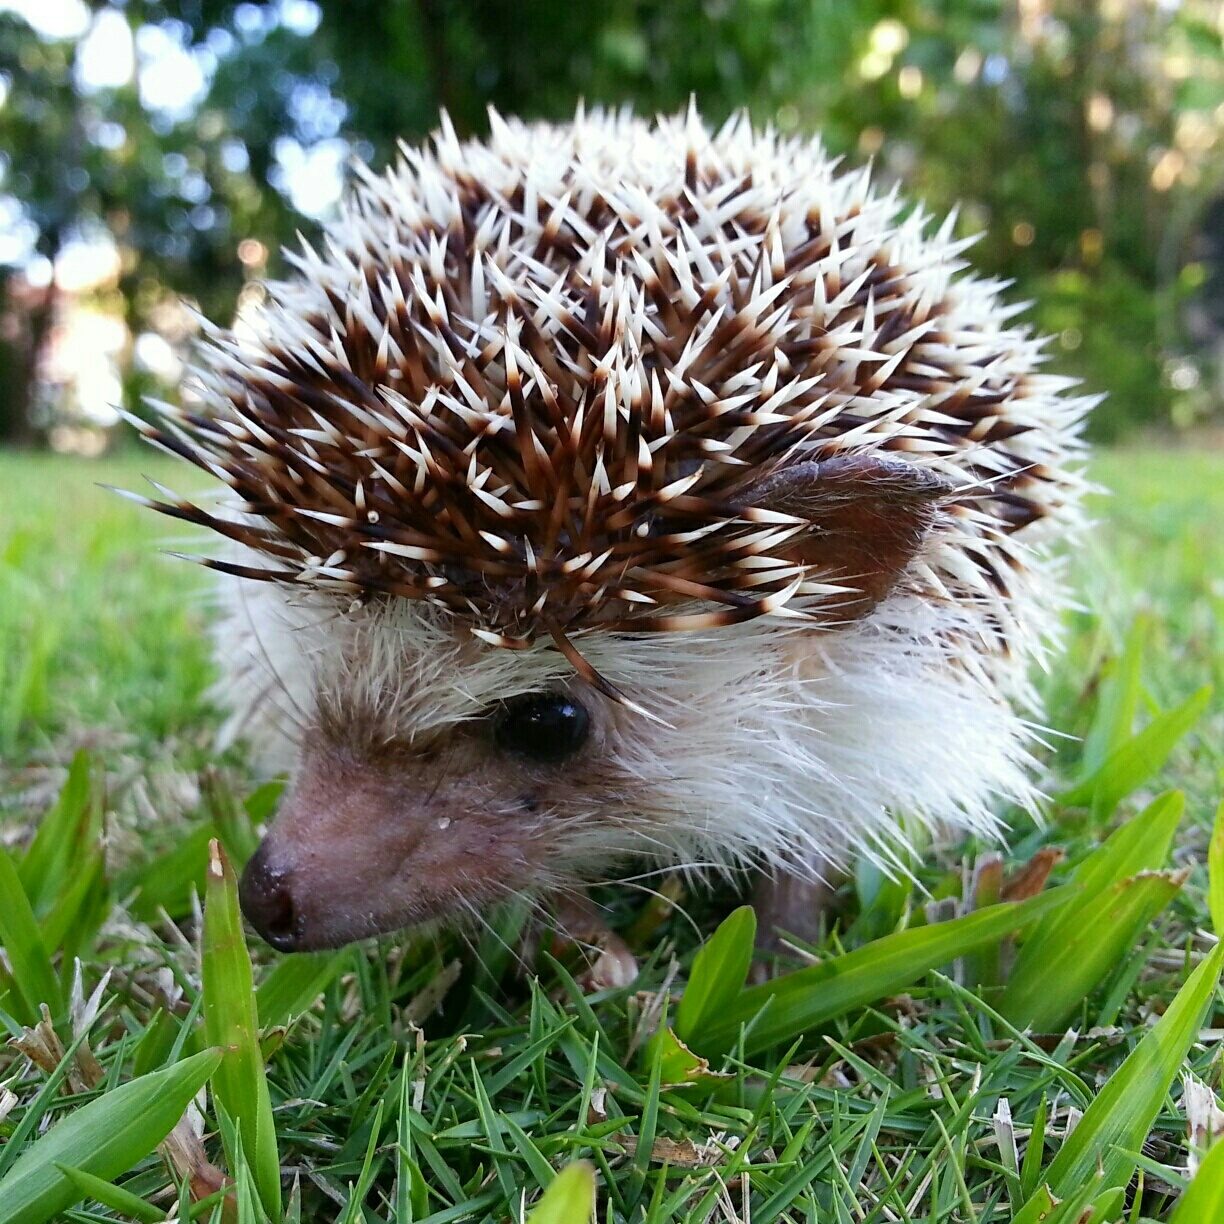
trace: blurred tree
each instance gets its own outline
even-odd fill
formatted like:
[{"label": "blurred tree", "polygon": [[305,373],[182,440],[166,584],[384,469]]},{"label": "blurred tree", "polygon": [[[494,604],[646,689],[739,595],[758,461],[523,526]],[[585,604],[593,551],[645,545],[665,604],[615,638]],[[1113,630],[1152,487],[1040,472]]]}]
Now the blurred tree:
[{"label": "blurred tree", "polygon": [[[277,249],[299,225],[312,226],[333,200],[336,162],[350,149],[377,163],[392,155],[396,138],[420,139],[444,104],[461,132],[483,131],[488,103],[521,115],[563,118],[577,100],[673,111],[694,94],[712,121],[743,104],[785,130],[822,130],[832,150],[876,163],[939,211],[963,200],[962,228],[986,233],[973,258],[986,273],[1017,279],[1020,295],[1036,298],[1035,321],[1060,337],[1059,363],[1113,394],[1098,430],[1195,415],[1206,399],[1187,354],[1180,305],[1201,281],[1219,282],[1201,235],[1207,203],[1223,190],[1224,59],[1215,0],[707,0],[614,0],[578,6],[566,0],[90,0],[87,22],[69,38],[38,35],[0,2],[0,203],[30,235],[31,250],[52,264],[68,243],[108,233],[119,250],[119,273],[109,296],[134,333],[164,323],[168,301],[184,293],[211,315],[226,319],[245,280],[278,269]],[[2,398],[0,436],[27,421],[31,382],[55,307],[56,280],[42,293],[10,276],[21,309],[0,307],[0,378],[21,386]],[[103,24],[122,22],[134,51],[133,69],[97,82],[86,69]],[[157,72],[197,76],[188,99],[168,107],[151,86]]]},{"label": "blurred tree", "polygon": [[938,211],[961,204],[964,230],[983,234],[971,257],[980,269],[1017,282],[1019,296],[1035,299],[1034,323],[1058,337],[1057,365],[1109,394],[1109,404],[1092,421],[1098,436],[1111,436],[1143,422],[1167,422],[1179,413],[1188,421],[1214,408],[1189,359],[1183,316],[1187,295],[1206,275],[1196,259],[1195,238],[1212,196],[1224,187],[1224,54],[1224,11],[1211,2],[1145,3],[1140,0],[1022,0],[1011,6],[916,1],[893,5],[868,33],[857,64],[861,83],[835,99],[826,128],[844,134],[859,129],[858,152],[879,152],[883,165]]},{"label": "blurred tree", "polygon": [[[79,182],[50,151],[56,144],[68,148],[81,139],[75,93],[71,85],[71,58],[66,46],[43,44],[23,21],[8,14],[0,14],[0,66],[9,96],[0,112],[0,146],[5,152],[6,187],[18,196],[34,233],[33,250],[50,261],[58,256],[75,217]],[[54,280],[40,292],[31,286],[18,296],[6,276],[0,291],[0,310],[4,310],[3,355],[0,359],[0,437],[23,440],[29,437],[32,387],[54,316],[56,298]]]},{"label": "blurred tree", "polygon": [[[591,103],[631,103],[641,111],[676,110],[695,94],[715,119],[744,104],[766,113],[802,89],[820,54],[815,35],[819,18],[829,21],[828,32],[855,28],[854,7],[829,0],[623,0],[597,5],[577,5],[567,0],[315,0],[322,17],[311,44],[313,63],[294,84],[324,83],[345,101],[347,130],[369,146],[376,160],[390,156],[397,138],[416,139],[435,127],[439,108],[445,106],[461,134],[485,131],[490,103],[506,113],[557,119],[570,116],[579,97]],[[155,7],[172,13],[203,39],[211,29],[239,26],[250,11],[283,12],[284,0],[255,5],[243,0],[175,0]]]},{"label": "blurred tree", "polygon": [[[0,263],[0,376],[5,393],[0,404],[0,440],[29,437],[38,374],[43,364],[61,290],[56,264],[71,244],[112,240],[118,259],[115,281],[94,286],[124,318],[133,335],[150,326],[157,313],[180,294],[195,300],[206,313],[228,318],[245,276],[262,265],[268,245],[289,240],[299,220],[275,183],[275,143],[301,130],[286,81],[318,72],[305,38],[278,24],[257,39],[240,39],[223,28],[197,29],[166,19],[160,5],[99,5],[76,38],[45,38],[13,14],[0,12],[0,150],[0,206],[6,206],[15,233],[28,232],[26,250],[14,243],[7,266]],[[193,43],[212,61],[206,90],[180,112],[159,104],[146,88],[140,64],[158,55],[158,44],[178,49],[183,63]],[[125,80],[97,86],[82,68],[91,41],[104,22],[125,22],[134,63]],[[131,386],[128,407],[138,407],[139,380]],[[124,35],[109,31],[109,46],[122,46]],[[41,262],[42,270],[33,283],[24,274]],[[255,235],[259,240],[243,249],[242,239]]]}]

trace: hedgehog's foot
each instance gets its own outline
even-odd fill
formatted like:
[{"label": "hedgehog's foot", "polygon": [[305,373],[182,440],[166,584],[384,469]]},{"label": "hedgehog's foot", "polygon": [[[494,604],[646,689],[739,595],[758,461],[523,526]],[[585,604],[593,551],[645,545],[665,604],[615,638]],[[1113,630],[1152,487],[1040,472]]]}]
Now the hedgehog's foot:
[{"label": "hedgehog's foot", "polygon": [[834,908],[838,881],[812,878],[786,873],[762,877],[752,896],[757,918],[757,948],[767,957],[772,957],[794,948],[792,940],[815,944],[821,937],[826,917]]},{"label": "hedgehog's foot", "polygon": [[601,909],[586,895],[568,894],[556,898],[554,905],[555,939],[559,944],[579,947],[587,960],[588,968],[579,977],[580,984],[591,990],[628,986],[636,977],[638,969],[636,958],[626,943],[609,925]]}]

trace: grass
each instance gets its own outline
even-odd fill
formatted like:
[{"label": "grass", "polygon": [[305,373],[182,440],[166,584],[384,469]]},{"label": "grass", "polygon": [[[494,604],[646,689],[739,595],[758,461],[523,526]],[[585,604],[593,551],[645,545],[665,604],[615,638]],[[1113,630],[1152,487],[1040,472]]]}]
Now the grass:
[{"label": "grass", "polygon": [[62,762],[65,748],[87,743],[111,753],[182,761],[193,767],[204,761],[210,725],[204,695],[210,677],[200,574],[157,553],[166,530],[95,482],[135,487],[143,474],[170,476],[168,460],[134,451],[99,463],[42,455],[0,455],[0,717],[0,759],[10,768]]},{"label": "grass", "polygon": [[[1224,456],[1137,448],[1100,455],[1093,474],[1115,494],[1094,503],[1099,523],[1072,561],[1085,610],[1070,617],[1068,650],[1044,682],[1052,726],[1085,741],[1060,740],[1046,788],[1054,795],[1043,828],[1018,815],[1001,866],[982,845],[951,846],[932,856],[910,885],[859,874],[814,965],[745,989],[754,922],[722,897],[685,898],[707,941],[667,908],[613,900],[644,969],[631,990],[582,991],[575,961],[543,955],[528,974],[499,942],[515,928],[507,914],[473,954],[448,938],[387,941],[326,956],[278,959],[241,939],[226,856],[240,863],[276,793],[255,787],[239,757],[213,762],[202,575],[154,553],[165,525],[94,487],[98,480],[132,487],[142,471],[174,485],[177,471],[153,454],[125,454],[102,463],[0,455],[0,841],[0,932],[10,975],[0,978],[0,1019],[20,1043],[0,1053],[0,1179],[0,1221],[185,1218],[377,1221],[504,1221],[534,1208],[536,1224],[583,1220],[595,1168],[601,1221],[961,1221],[1170,1220],[1187,1182],[1181,1076],[1219,1083],[1214,1026],[1219,968],[1208,897],[1224,915],[1224,833],[1206,867],[1224,740],[1220,703],[1176,713],[1204,684],[1224,681]],[[178,1113],[205,1074],[211,1083],[201,1137]],[[1220,1202],[1224,1169],[1215,1153],[1194,1185],[1198,1203]],[[1037,880],[1053,846],[1067,854],[1050,888]],[[1176,1224],[1206,1218],[1187,1196]],[[48,831],[26,849],[36,821]]]}]

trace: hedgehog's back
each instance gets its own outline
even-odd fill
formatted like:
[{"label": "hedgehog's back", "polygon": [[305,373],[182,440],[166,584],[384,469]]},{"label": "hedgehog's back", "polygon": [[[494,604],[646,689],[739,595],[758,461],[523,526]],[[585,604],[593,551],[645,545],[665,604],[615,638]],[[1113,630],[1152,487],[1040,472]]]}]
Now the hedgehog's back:
[{"label": "hedgehog's back", "polygon": [[377,594],[426,599],[467,620],[478,635],[507,646],[600,624],[641,632],[691,623],[821,609],[840,576],[795,562],[796,529],[745,513],[745,490],[786,463],[878,454],[927,468],[956,488],[905,583],[914,594],[959,604],[997,645],[1025,647],[1041,634],[1043,617],[1016,611],[1048,566],[1041,548],[1072,521],[1082,482],[1074,470],[1079,422],[1091,401],[1066,395],[1069,381],[1039,372],[1041,342],[1014,326],[997,284],[964,275],[951,220],[929,235],[924,216],[872,191],[865,173],[839,175],[815,142],[780,139],[737,118],[711,137],[692,114],[652,125],[623,114],[580,114],[572,124],[524,126],[493,116],[490,140],[460,142],[446,125],[430,150],[405,149],[402,163],[380,178],[367,172],[320,255],[306,247],[297,281],[274,286],[253,340],[220,333],[202,360],[208,412],[185,418],[186,434],[161,438],[230,483],[245,503],[241,522],[175,507],[255,550],[262,560],[240,572],[362,597]]}]

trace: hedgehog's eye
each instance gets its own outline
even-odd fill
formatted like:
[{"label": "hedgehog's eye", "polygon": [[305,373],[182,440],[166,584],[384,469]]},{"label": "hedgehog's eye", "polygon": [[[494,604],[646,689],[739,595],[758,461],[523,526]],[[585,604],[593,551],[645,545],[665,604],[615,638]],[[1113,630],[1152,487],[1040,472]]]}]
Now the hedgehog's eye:
[{"label": "hedgehog's eye", "polygon": [[578,751],[587,739],[590,727],[590,718],[586,708],[563,693],[542,693],[522,696],[507,701],[495,712],[493,725],[495,742],[502,750],[526,757],[535,761],[553,763],[558,762]]}]

